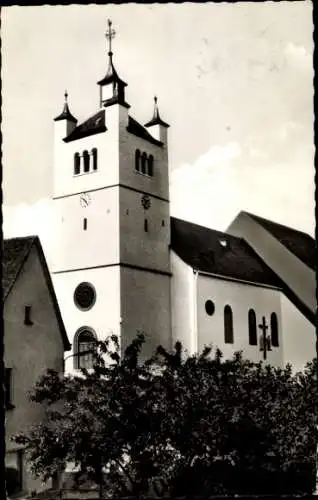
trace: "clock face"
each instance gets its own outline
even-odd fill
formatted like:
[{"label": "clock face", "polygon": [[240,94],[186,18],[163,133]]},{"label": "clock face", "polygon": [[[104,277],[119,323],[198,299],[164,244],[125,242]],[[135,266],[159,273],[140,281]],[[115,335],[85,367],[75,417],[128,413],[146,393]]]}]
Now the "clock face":
[{"label": "clock face", "polygon": [[90,197],[89,193],[82,193],[80,197],[80,203],[83,208],[86,208],[91,202],[91,195]]},{"label": "clock face", "polygon": [[145,210],[149,209],[151,205],[151,201],[149,196],[147,195],[143,195],[142,199],[141,200],[142,205]]}]

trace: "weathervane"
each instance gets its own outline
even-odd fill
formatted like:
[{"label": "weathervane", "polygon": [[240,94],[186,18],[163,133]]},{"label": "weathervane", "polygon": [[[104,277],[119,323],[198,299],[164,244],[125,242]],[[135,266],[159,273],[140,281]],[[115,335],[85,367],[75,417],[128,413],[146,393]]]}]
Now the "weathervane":
[{"label": "weathervane", "polygon": [[109,49],[108,53],[111,54],[112,54],[112,40],[115,36],[116,34],[115,30],[111,28],[112,24],[112,22],[109,18],[108,21],[108,29],[105,34],[106,38],[109,42]]}]

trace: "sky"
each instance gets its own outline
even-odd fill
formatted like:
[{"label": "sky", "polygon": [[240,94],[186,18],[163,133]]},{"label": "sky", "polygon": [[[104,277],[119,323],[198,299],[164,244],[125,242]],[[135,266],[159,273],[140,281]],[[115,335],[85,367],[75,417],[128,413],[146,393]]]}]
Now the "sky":
[{"label": "sky", "polygon": [[157,95],[161,117],[169,123],[170,195],[171,215],[224,231],[241,209],[305,231],[314,236],[313,64],[313,26],[311,1],[298,2],[149,4],[44,6],[36,7],[13,6],[2,9],[2,97],[4,237],[39,234],[45,246],[49,246],[54,234],[52,230],[55,214],[51,201],[53,142],[53,118],[62,111],[64,89],[68,90],[71,113],[81,122],[98,110],[98,87],[95,83],[104,76],[107,68],[107,48],[105,36],[108,18],[112,19],[116,35],[113,42],[114,62],[120,77],[127,82],[126,99],[131,106],[130,114],[142,124],[152,117],[153,96]]}]

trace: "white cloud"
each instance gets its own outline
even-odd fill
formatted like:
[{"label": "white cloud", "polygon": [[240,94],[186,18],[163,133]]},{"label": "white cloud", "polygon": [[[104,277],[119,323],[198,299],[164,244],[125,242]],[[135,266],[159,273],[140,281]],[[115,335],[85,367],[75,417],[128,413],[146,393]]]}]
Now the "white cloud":
[{"label": "white cloud", "polygon": [[298,69],[308,70],[308,69],[312,70],[313,66],[313,56],[312,52],[302,45],[297,45],[291,42],[287,42],[285,49],[285,54],[288,61]]},{"label": "white cloud", "polygon": [[56,232],[56,220],[57,215],[53,207],[52,201],[48,199],[43,198],[33,205],[22,203],[15,206],[3,205],[3,230],[4,238],[20,237],[30,235],[38,235],[50,266],[52,252],[54,251]]},{"label": "white cloud", "polygon": [[[230,143],[222,147],[214,147],[195,161],[193,165],[184,165],[172,173],[170,190],[171,196],[171,212],[173,216],[184,219],[219,230],[225,230],[240,210],[245,210],[307,232],[313,235],[314,231],[314,168],[303,168],[303,164],[296,158],[294,163],[288,162],[279,162],[274,163],[266,157],[266,152],[254,147],[241,147],[236,143]],[[286,129],[293,128],[293,124],[287,123]]]}]

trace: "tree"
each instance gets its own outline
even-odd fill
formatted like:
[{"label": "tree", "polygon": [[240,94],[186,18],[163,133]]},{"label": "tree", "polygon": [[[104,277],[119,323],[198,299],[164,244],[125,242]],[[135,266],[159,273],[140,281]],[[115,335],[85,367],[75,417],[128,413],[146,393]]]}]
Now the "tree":
[{"label": "tree", "polygon": [[82,370],[80,375],[60,377],[56,372],[50,371],[38,382],[31,399],[46,406],[46,420],[15,439],[28,447],[33,471],[47,479],[64,468],[67,462],[74,462],[78,469],[78,478],[89,478],[99,485],[101,498],[105,492],[111,495],[137,495],[163,491],[178,495],[198,495],[236,493],[283,493],[311,491],[314,476],[317,403],[317,371],[314,363],[309,364],[304,373],[294,375],[290,366],[280,369],[249,362],[238,353],[230,360],[223,360],[221,352],[206,348],[198,355],[186,357],[179,342],[171,353],[159,346],[156,356],[141,363],[140,353],[144,339],[140,334],[120,358],[117,338],[113,337],[97,344],[93,371]]}]

